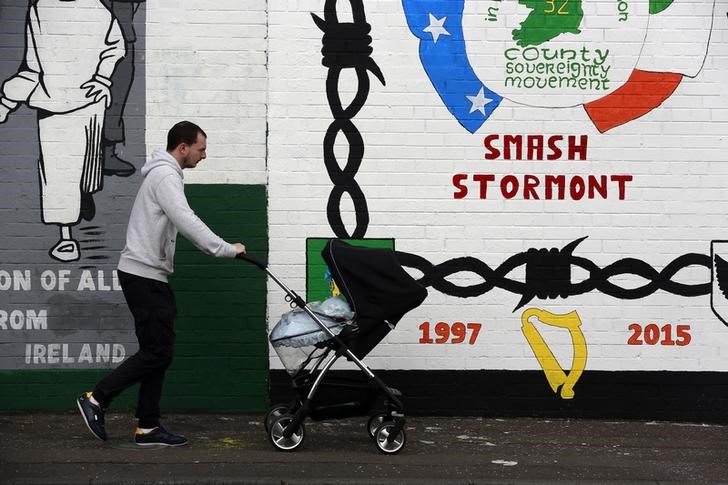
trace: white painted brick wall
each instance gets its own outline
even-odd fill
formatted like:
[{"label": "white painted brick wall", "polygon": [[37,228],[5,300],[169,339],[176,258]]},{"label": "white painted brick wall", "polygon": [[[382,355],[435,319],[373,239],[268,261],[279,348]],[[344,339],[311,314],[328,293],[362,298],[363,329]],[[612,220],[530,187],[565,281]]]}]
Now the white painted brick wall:
[{"label": "white painted brick wall", "polygon": [[166,145],[166,133],[175,122],[186,118],[200,125],[208,135],[208,159],[195,170],[186,175],[186,183],[227,183],[266,184],[265,147],[266,102],[268,78],[266,64],[266,0],[224,0],[180,1],[164,0],[146,3],[146,48],[147,144],[149,150]]},{"label": "white painted brick wall", "polygon": [[[365,1],[367,20],[372,24],[373,56],[387,80],[384,87],[370,74],[371,88],[365,106],[353,120],[365,142],[364,160],[356,177],[366,196],[370,217],[367,238],[395,237],[398,250],[418,254],[437,264],[457,257],[472,256],[495,268],[512,255],[530,248],[560,248],[581,236],[589,236],[573,253],[603,267],[623,258],[637,258],[660,270],[679,256],[691,252],[710,255],[711,240],[728,239],[728,94],[728,22],[725,2],[716,3],[710,44],[702,69],[693,78],[685,77],[673,95],[648,114],[601,135],[580,106],[555,109],[529,107],[506,100],[474,135],[465,131],[447,111],[424,71],[418,55],[418,41],[408,29],[400,0]],[[540,369],[519,327],[522,310],[534,306],[556,313],[578,312],[588,347],[588,370],[660,370],[727,371],[728,330],[710,310],[710,296],[680,297],[661,291],[637,300],[619,300],[596,291],[566,299],[535,300],[514,312],[520,296],[498,289],[464,300],[430,289],[427,301],[412,313],[370,354],[369,362],[375,369]],[[294,289],[305,289],[305,237],[332,237],[325,210],[332,185],[324,168],[322,142],[332,118],[325,92],[327,69],[321,65],[321,35],[309,13],[323,14],[323,0],[303,0],[293,3],[269,2],[268,124],[270,267]],[[529,174],[632,174],[626,200],[538,201],[497,197],[481,200],[471,194],[466,199],[454,200],[451,178],[456,173]],[[587,161],[484,161],[483,137],[488,134],[589,135]],[[478,321],[484,326],[475,345],[418,344],[420,322]],[[675,325],[689,323],[692,340],[688,346],[627,345],[630,323],[654,323]],[[702,2],[694,1],[682,20],[686,35],[662,39],[661,62],[695,55],[696,32],[710,23]],[[569,369],[572,349],[566,330],[543,326],[538,327],[564,368]],[[278,287],[269,285],[270,325],[288,308]],[[683,283],[708,283],[711,276],[707,269],[694,267],[680,271],[674,279]],[[356,80],[353,71],[343,72],[340,85],[345,104],[353,95]],[[640,277],[618,277],[612,282],[630,289],[647,283]],[[481,280],[469,273],[451,276],[450,281],[468,285]],[[344,220],[350,230],[355,226],[351,203],[344,198]],[[342,133],[335,152],[343,160],[348,150]],[[640,42],[646,37],[627,32],[626,42]],[[522,281],[526,272],[521,268],[508,276]],[[584,270],[573,270],[573,281],[586,278]],[[282,368],[272,353],[271,367]]]}]

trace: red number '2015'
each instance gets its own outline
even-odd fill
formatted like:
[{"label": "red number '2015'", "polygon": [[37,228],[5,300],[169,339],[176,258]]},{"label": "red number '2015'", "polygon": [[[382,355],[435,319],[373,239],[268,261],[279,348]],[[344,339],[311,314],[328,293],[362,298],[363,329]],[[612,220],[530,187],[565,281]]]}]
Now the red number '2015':
[{"label": "red number '2015'", "polygon": [[661,328],[653,322],[643,327],[639,324],[632,324],[628,327],[632,334],[629,338],[627,343],[630,345],[657,345],[657,344],[669,346],[673,345],[682,346],[686,346],[691,342],[690,325],[675,325],[677,339],[673,340],[672,333],[672,324],[664,324]]}]

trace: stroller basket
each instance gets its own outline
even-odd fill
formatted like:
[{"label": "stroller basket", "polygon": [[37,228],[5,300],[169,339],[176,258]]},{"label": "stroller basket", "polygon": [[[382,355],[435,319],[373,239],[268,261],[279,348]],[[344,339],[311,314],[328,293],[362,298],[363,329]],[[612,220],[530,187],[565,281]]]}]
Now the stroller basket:
[{"label": "stroller basket", "polygon": [[[321,349],[333,344],[331,335],[322,329],[320,325],[304,310],[298,308],[283,315],[269,335],[270,342],[290,375],[295,375],[320,353]],[[316,302],[309,305],[316,318],[327,327],[335,337],[345,331],[349,334],[355,333],[359,327],[353,319],[354,315],[345,299],[338,297],[328,299],[324,303]]]},{"label": "stroller basket", "polygon": [[[276,348],[283,347],[300,348],[308,346],[314,346],[330,339],[329,335],[319,328],[311,329],[294,334],[290,334],[274,337],[277,327],[274,328],[269,339],[272,345]],[[332,324],[326,326],[331,330],[334,335],[338,335],[346,328],[356,328],[355,321],[343,321],[341,322],[332,322]]]}]

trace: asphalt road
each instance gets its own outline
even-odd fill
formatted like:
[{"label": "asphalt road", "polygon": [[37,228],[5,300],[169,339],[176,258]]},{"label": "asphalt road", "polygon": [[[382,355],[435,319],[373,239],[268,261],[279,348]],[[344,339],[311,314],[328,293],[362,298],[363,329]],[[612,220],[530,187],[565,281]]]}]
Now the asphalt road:
[{"label": "asphalt road", "polygon": [[167,429],[187,436],[191,444],[178,448],[138,449],[131,441],[135,421],[129,414],[107,414],[108,441],[103,443],[92,437],[77,413],[0,415],[0,484],[158,483],[273,484],[393,484],[586,483],[728,483],[728,426],[657,422],[618,422],[583,420],[566,420],[412,417],[406,422],[407,443],[398,455],[382,455],[366,432],[366,418],[307,423],[304,443],[294,452],[279,452],[269,442],[260,415],[177,414],[164,417]]}]

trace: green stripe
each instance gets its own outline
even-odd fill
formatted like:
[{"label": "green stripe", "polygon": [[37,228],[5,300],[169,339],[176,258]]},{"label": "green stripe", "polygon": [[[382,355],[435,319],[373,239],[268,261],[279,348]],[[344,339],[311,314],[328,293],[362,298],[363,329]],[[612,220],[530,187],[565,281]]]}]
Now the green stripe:
[{"label": "green stripe", "polygon": [[673,2],[673,0],[650,0],[649,7],[649,14],[656,14],[661,12],[667,9]]}]

